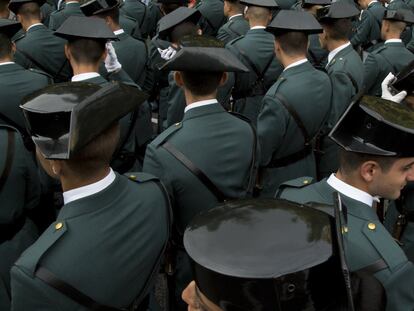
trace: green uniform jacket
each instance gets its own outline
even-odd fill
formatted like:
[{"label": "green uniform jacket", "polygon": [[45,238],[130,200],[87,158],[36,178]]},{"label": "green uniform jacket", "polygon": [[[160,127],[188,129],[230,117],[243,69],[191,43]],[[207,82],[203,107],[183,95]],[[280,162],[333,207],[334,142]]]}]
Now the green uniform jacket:
[{"label": "green uniform jacket", "polygon": [[60,27],[67,18],[71,16],[84,16],[80,8],[80,6],[79,2],[73,2],[66,4],[64,8],[60,10],[54,12],[50,15],[49,28],[49,29],[56,30]]},{"label": "green uniform jacket", "polygon": [[402,42],[390,42],[388,43],[384,43],[384,45],[368,54],[368,55],[364,63],[364,84],[367,95],[368,94],[376,96],[381,96],[381,83],[390,71],[395,75],[395,74],[399,72],[413,60],[414,60],[414,54],[407,49]]},{"label": "green uniform jacket", "polygon": [[299,127],[291,115],[281,102],[275,95],[281,94],[290,105],[295,109],[308,133],[311,139],[317,134],[327,117],[330,110],[330,105],[332,89],[329,77],[321,71],[315,69],[310,63],[308,62],[287,69],[282,73],[276,83],[272,86],[263,99],[262,108],[259,114],[257,125],[258,134],[261,150],[260,166],[262,167],[263,190],[261,194],[262,197],[271,197],[282,182],[304,175],[316,176],[315,158],[312,152],[288,165],[276,168],[270,168],[269,165],[272,159],[280,159],[291,155],[304,149],[304,138]]},{"label": "green uniform jacket", "polygon": [[[0,96],[2,100],[0,102],[0,113],[3,114],[17,124],[22,129],[26,129],[23,114],[21,108],[18,106],[22,103],[22,99],[26,96],[48,85],[50,81],[50,77],[39,71],[27,70],[15,63],[0,66]],[[0,114],[0,123],[8,123],[7,121],[2,119]]]},{"label": "green uniform jacket", "polygon": [[10,172],[4,185],[0,192],[0,226],[7,225],[13,225],[18,227],[19,220],[24,222],[20,230],[9,240],[1,241],[4,236],[0,237],[0,310],[10,310],[10,270],[14,263],[25,249],[31,245],[37,238],[37,230],[32,221],[26,218],[24,214],[34,208],[39,204],[40,194],[40,187],[37,170],[34,161],[33,157],[25,148],[18,132],[13,128],[4,125],[0,125],[0,176],[3,172],[5,167],[8,147],[8,130],[14,132],[14,155],[12,160]]},{"label": "green uniform jacket", "polygon": [[326,136],[334,126],[351,102],[353,97],[363,88],[363,64],[359,56],[350,44],[345,48],[337,53],[326,68],[328,74],[331,80],[332,89],[331,112],[327,123],[323,130],[322,136],[321,147],[322,153],[318,160],[318,167],[319,177],[326,177],[337,170],[338,166],[338,146]]},{"label": "green uniform jacket", "polygon": [[[348,265],[351,272],[356,271],[372,264],[380,259],[384,260],[388,267],[374,274],[377,279],[382,283],[386,291],[387,297],[387,311],[414,310],[414,301],[413,280],[414,267],[412,263],[408,261],[403,251],[390,235],[381,223],[372,207],[341,194],[341,199],[343,204],[347,209],[347,231],[344,236],[345,238],[345,253]],[[304,179],[299,179],[290,181],[282,185],[278,195],[282,198],[294,201],[300,203],[306,203],[315,202],[333,205],[333,194],[336,190],[330,186],[325,179],[317,183],[307,186],[309,179]]]},{"label": "green uniform jacket", "polygon": [[[205,106],[194,108],[185,113],[183,121],[172,126],[162,133],[152,142],[148,146],[145,157],[143,170],[160,177],[167,189],[172,201],[175,227],[179,233],[177,238],[179,244],[185,228],[194,216],[215,206],[219,202],[205,185],[162,146],[164,142],[168,142],[182,153],[209,178],[224,195],[230,198],[242,198],[248,195],[247,190],[251,173],[254,137],[251,126],[246,122],[228,113],[218,103]],[[192,279],[189,260],[186,254],[182,251],[177,254],[176,262],[177,264],[175,277],[176,281],[176,300],[180,307],[173,310],[186,310],[186,306],[181,302],[181,292]]]},{"label": "green uniform jacket", "polygon": [[[282,66],[275,56],[274,51],[274,36],[263,29],[251,29],[245,35],[230,42],[225,47],[237,56],[239,60],[245,64],[249,69],[250,73],[235,73],[235,85],[233,91],[233,97],[235,101],[233,110],[246,116],[256,125],[263,98],[267,91],[276,81],[283,70]],[[265,81],[262,83],[260,88],[254,86],[259,77],[256,73],[258,70]],[[256,67],[256,71],[252,66],[252,64]]]},{"label": "green uniform jacket", "polygon": [[226,23],[226,18],[223,11],[224,5],[223,0],[201,0],[195,8],[201,12],[202,16],[199,22],[203,35],[216,36],[220,27]]},{"label": "green uniform jacket", "polygon": [[246,34],[246,33],[249,29],[249,25],[247,21],[244,17],[245,16],[242,15],[238,16],[230,17],[229,21],[219,28],[216,38],[224,42],[226,44],[232,40]]},{"label": "green uniform jacket", "polygon": [[[412,8],[403,0],[392,0],[394,1],[390,2],[387,8],[389,10],[398,10],[402,9],[410,11],[414,9]],[[412,27],[410,26],[408,24],[406,28],[401,35],[401,38],[405,45],[407,45],[412,41],[410,40],[414,40],[412,37]]]},{"label": "green uniform jacket", "polygon": [[29,29],[24,36],[16,40],[15,43],[18,51],[23,53],[15,53],[15,61],[25,68],[36,68],[46,72],[54,78],[55,82],[69,81],[72,74],[70,65],[64,54],[64,46],[66,41],[54,35],[52,30],[43,25],[36,25]]},{"label": "green uniform jacket", "polygon": [[117,173],[115,180],[106,188],[92,195],[76,200],[64,205],[58,215],[57,219],[17,261],[11,271],[12,311],[29,310],[88,310],[35,277],[35,271],[40,266],[46,268],[62,280],[101,304],[122,308],[129,306],[142,291],[148,292],[151,288],[145,288],[151,272],[157,265],[168,236],[168,205],[164,194],[156,183],[157,179],[147,174],[135,175],[136,183]]},{"label": "green uniform jacket", "polygon": [[370,4],[367,9],[362,11],[361,19],[357,25],[357,27],[351,39],[351,42],[354,47],[361,45],[365,49],[377,43],[377,41],[381,39],[381,25],[382,19],[384,15],[385,9],[380,2],[375,2]]},{"label": "green uniform jacket", "polygon": [[280,8],[281,9],[288,10],[292,9],[292,6],[294,6],[296,2],[296,0],[279,0],[277,3]]},{"label": "green uniform jacket", "polygon": [[148,31],[146,30],[148,17],[148,10],[146,5],[140,1],[138,0],[125,0],[122,5],[121,4],[120,11],[121,13],[134,19],[137,23],[139,28],[140,28],[141,32],[143,38],[147,38],[148,34]]},{"label": "green uniform jacket", "polygon": [[141,39],[142,37],[141,31],[137,22],[135,19],[120,12],[119,20],[119,24],[122,29],[127,33],[133,37],[137,39]]},{"label": "green uniform jacket", "polygon": [[311,34],[307,37],[309,38],[308,57],[309,60],[315,68],[320,69],[324,69],[327,63],[327,60],[329,52],[321,47],[318,34]]}]

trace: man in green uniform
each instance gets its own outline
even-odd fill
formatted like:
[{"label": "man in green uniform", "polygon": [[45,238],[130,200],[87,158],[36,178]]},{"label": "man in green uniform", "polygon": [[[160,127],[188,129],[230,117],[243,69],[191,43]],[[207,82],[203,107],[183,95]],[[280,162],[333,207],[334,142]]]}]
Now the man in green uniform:
[{"label": "man in green uniform", "polygon": [[80,8],[79,0],[68,0],[66,1],[65,2],[65,6],[61,9],[54,12],[50,15],[50,19],[48,27],[53,30],[55,30],[59,28],[66,19],[70,16],[83,16],[83,14]]},{"label": "man in green uniform", "polygon": [[277,194],[278,197],[302,203],[315,202],[329,204],[333,204],[333,194],[338,191],[347,217],[347,228],[344,228],[345,236],[345,254],[351,271],[364,271],[374,275],[384,286],[387,296],[387,311],[410,310],[414,308],[413,278],[414,266],[407,258],[402,250],[387,231],[378,218],[375,208],[379,196],[388,199],[396,199],[407,182],[414,179],[412,167],[414,163],[414,150],[411,143],[414,130],[414,112],[400,104],[374,97],[366,96],[353,103],[329,135],[341,148],[339,170],[328,178],[309,186],[311,179],[302,178],[284,183]]},{"label": "man in green uniform", "polygon": [[351,43],[355,48],[359,48],[370,51],[380,42],[381,36],[381,22],[384,15],[385,9],[379,1],[375,0],[358,0],[358,4],[363,10],[361,15],[360,20],[357,24],[354,33],[351,38]]},{"label": "man in green uniform", "polygon": [[124,15],[128,16],[132,18],[136,21],[139,28],[141,32],[142,38],[146,39],[149,33],[149,29],[147,29],[148,25],[149,12],[147,6],[143,2],[134,0],[124,0],[120,7],[120,12]]},{"label": "man in green uniform", "polygon": [[243,14],[245,6],[241,4],[239,0],[224,0],[224,15],[229,19],[224,25],[219,28],[217,35],[217,39],[222,40],[225,44],[232,40],[245,34],[249,29],[249,24],[244,17]]},{"label": "man in green uniform", "polygon": [[236,112],[243,114],[247,117],[256,125],[257,119],[261,106],[262,100],[267,91],[276,81],[283,70],[282,66],[275,56],[274,49],[274,36],[265,30],[272,17],[272,9],[276,9],[278,4],[273,0],[242,0],[242,3],[247,6],[246,17],[249,23],[250,29],[245,35],[228,43],[225,47],[228,49],[249,68],[250,73],[238,73],[235,77],[235,85],[232,94],[234,101],[232,109]]},{"label": "man in green uniform", "polygon": [[257,126],[261,152],[260,162],[261,170],[259,178],[263,188],[260,196],[267,197],[273,196],[274,192],[283,181],[302,176],[305,171],[312,176],[316,176],[316,166],[312,147],[314,139],[319,132],[330,111],[331,91],[331,83],[328,76],[323,72],[314,68],[306,58],[308,43],[308,34],[322,32],[322,28],[315,18],[310,13],[292,10],[281,10],[269,25],[267,30],[275,35],[275,46],[276,56],[285,68],[276,82],[269,90],[263,99],[262,107],[258,117]]},{"label": "man in green uniform", "polygon": [[167,188],[172,201],[176,233],[173,239],[178,246],[177,253],[173,255],[176,262],[176,270],[174,276],[175,292],[172,288],[176,303],[172,310],[187,310],[180,298],[182,290],[192,279],[188,258],[182,247],[182,235],[186,226],[197,213],[212,208],[220,201],[231,198],[242,198],[248,196],[254,183],[256,162],[256,137],[254,128],[246,121],[226,112],[216,99],[218,86],[226,81],[227,72],[238,71],[247,71],[246,67],[226,49],[213,47],[199,47],[190,45],[182,48],[171,60],[165,63],[162,69],[175,70],[174,77],[178,86],[183,88],[187,105],[182,122],[175,124],[163,132],[148,146],[145,157],[143,171],[159,176]]},{"label": "man in green uniform", "polygon": [[48,85],[50,79],[46,74],[36,70],[27,70],[12,61],[15,48],[12,44],[11,39],[17,31],[21,28],[21,24],[7,19],[0,19],[0,96],[2,99],[0,102],[0,123],[7,124],[16,127],[21,131],[25,132],[25,126],[23,116],[19,107],[23,98],[31,93]]},{"label": "man in green uniform", "polygon": [[70,66],[65,57],[64,50],[65,41],[54,36],[52,31],[41,23],[40,6],[43,3],[42,0],[37,1],[27,0],[12,0],[9,5],[9,9],[16,14],[18,21],[20,21],[25,34],[15,40],[17,51],[15,58],[16,62],[26,68],[34,68],[39,69],[51,75],[55,82],[69,81],[71,74]]},{"label": "man in green uniform", "polygon": [[224,4],[222,0],[201,0],[194,8],[201,12],[202,17],[200,21],[200,26],[203,34],[211,36],[216,36],[220,27],[226,23],[226,18],[224,14]]},{"label": "man in green uniform", "polygon": [[[157,178],[147,174],[130,175],[131,180],[114,172],[109,165],[119,137],[119,126],[117,121],[145,100],[145,95],[136,88],[115,83],[101,87],[91,83],[70,83],[49,87],[34,94],[22,106],[41,164],[50,175],[60,180],[63,188],[64,205],[58,215],[57,219],[19,259],[11,271],[12,310],[56,310],[56,308],[70,310],[90,310],[98,307],[102,310],[124,310],[132,305],[141,307],[133,310],[146,310],[147,296],[152,284],[154,273],[157,269],[168,238],[169,226],[169,206],[167,196]],[[123,105],[113,105],[118,101]]]},{"label": "man in green uniform", "polygon": [[332,86],[331,112],[320,138],[320,145],[321,155],[317,158],[318,178],[326,177],[337,170],[338,166],[338,147],[326,136],[330,131],[351,102],[353,97],[363,88],[363,64],[357,52],[355,51],[348,38],[352,30],[352,19],[360,13],[353,5],[346,2],[336,2],[328,6],[317,11],[317,17],[324,30],[319,36],[322,47],[329,51],[328,60],[326,70],[331,80]]},{"label": "man in green uniform", "polygon": [[406,27],[407,24],[412,24],[414,21],[414,15],[411,11],[399,10],[386,10],[383,21],[382,20],[381,34],[382,38],[385,42],[382,46],[369,53],[364,63],[364,85],[367,94],[378,96],[381,96],[381,83],[390,72],[396,74],[402,70],[409,63],[414,60],[414,54],[405,48],[404,44],[400,38],[402,32]]}]

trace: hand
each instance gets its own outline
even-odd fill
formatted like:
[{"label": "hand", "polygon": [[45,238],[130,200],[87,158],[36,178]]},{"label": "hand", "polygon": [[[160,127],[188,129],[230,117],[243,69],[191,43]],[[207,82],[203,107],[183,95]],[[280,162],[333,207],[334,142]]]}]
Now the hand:
[{"label": "hand", "polygon": [[386,77],[381,84],[382,94],[381,98],[388,100],[398,103],[402,103],[400,102],[407,96],[407,92],[406,91],[402,91],[395,95],[391,94],[389,85],[396,79],[394,75],[390,72]]},{"label": "hand", "polygon": [[193,311],[200,310],[200,308],[196,294],[196,285],[194,281],[192,281],[184,290],[182,293],[182,298],[188,305],[188,309],[189,311]]},{"label": "hand", "polygon": [[108,72],[108,73],[117,72],[121,70],[122,66],[119,62],[114,48],[111,42],[107,42],[106,45],[107,55],[104,62],[105,62],[105,67]]},{"label": "hand", "polygon": [[163,49],[158,48],[158,50],[161,56],[161,58],[168,61],[170,59],[176,54],[177,50],[176,51],[173,47],[169,46],[168,48],[163,50]]}]

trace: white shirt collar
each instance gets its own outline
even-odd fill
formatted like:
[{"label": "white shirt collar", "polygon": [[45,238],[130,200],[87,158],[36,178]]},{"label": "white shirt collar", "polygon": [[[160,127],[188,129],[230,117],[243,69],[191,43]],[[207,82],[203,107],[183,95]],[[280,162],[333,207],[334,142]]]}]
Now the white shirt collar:
[{"label": "white shirt collar", "polygon": [[229,17],[228,21],[229,19],[229,21],[235,17],[241,16],[244,14],[239,13],[241,14],[237,14],[230,16],[232,17]]},{"label": "white shirt collar", "polygon": [[330,63],[337,53],[344,49],[350,45],[352,44],[349,42],[346,43],[338,47],[331,51],[328,55],[328,64]]},{"label": "white shirt collar", "polygon": [[93,72],[86,72],[88,73],[77,74],[79,75],[74,75],[71,79],[72,82],[76,82],[86,80],[92,78],[99,77],[100,75],[99,73]]},{"label": "white shirt collar", "polygon": [[70,1],[65,3],[67,4],[65,5],[73,4],[77,3],[77,4],[80,2],[76,1]]},{"label": "white shirt collar", "polygon": [[101,191],[108,187],[111,183],[115,180],[116,176],[112,169],[111,167],[108,175],[102,179],[97,182],[81,187],[77,188],[64,192],[63,191],[63,196],[64,204],[67,204],[73,201],[92,195]]},{"label": "white shirt collar", "polygon": [[389,39],[387,40],[386,40],[384,44],[391,43],[402,43],[402,40],[400,39]]},{"label": "white shirt collar", "polygon": [[290,68],[300,65],[308,61],[305,57],[304,59],[302,59],[293,63],[292,63],[289,65],[285,67],[283,71],[285,71]]},{"label": "white shirt collar", "polygon": [[4,62],[0,63],[0,66],[3,65],[15,64],[13,63],[15,62],[9,61],[8,62]]},{"label": "white shirt collar", "polygon": [[333,174],[331,174],[327,181],[329,185],[340,193],[355,200],[363,203],[371,207],[373,206],[373,201],[379,202],[379,199],[376,197],[374,197],[367,193],[342,181],[339,179]]},{"label": "white shirt collar", "polygon": [[207,100],[204,100],[195,102],[190,104],[185,107],[184,113],[186,113],[188,110],[199,107],[209,105],[218,103],[217,99],[211,99]]},{"label": "white shirt collar", "polygon": [[41,23],[36,23],[34,24],[33,24],[27,28],[26,32],[27,32],[32,28],[39,25],[44,25]]},{"label": "white shirt collar", "polygon": [[119,35],[125,32],[124,31],[123,29],[117,29],[119,30],[115,30],[114,33],[115,35]]},{"label": "white shirt collar", "polygon": [[266,29],[266,27],[264,26],[254,26],[250,28],[251,30],[256,29]]}]

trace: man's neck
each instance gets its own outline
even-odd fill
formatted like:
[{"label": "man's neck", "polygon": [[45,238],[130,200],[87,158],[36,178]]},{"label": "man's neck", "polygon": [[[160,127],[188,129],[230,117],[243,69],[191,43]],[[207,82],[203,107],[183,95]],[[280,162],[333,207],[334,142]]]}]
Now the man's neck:
[{"label": "man's neck", "polygon": [[280,58],[280,62],[281,62],[284,68],[285,68],[294,63],[303,59],[306,59],[306,55],[291,56],[287,56],[286,54]]},{"label": "man's neck", "polygon": [[26,30],[31,26],[35,24],[41,23],[41,20],[39,19],[33,19],[29,20],[22,20],[21,23],[22,27],[24,31],[28,31]]},{"label": "man's neck", "polygon": [[204,96],[199,96],[191,94],[188,90],[184,89],[185,96],[186,100],[186,106],[187,106],[196,102],[207,100],[215,99],[217,94],[216,92],[212,94]]},{"label": "man's neck", "polygon": [[0,59],[0,64],[9,62],[13,62],[14,61],[12,57],[10,56]]},{"label": "man's neck", "polygon": [[88,177],[82,177],[75,174],[70,173],[66,175],[60,176],[60,179],[62,187],[63,192],[64,192],[85,186],[92,184],[101,180],[107,176],[109,174],[110,170],[109,166],[107,166],[100,169],[92,174],[88,175]]},{"label": "man's neck", "polygon": [[362,181],[352,175],[349,175],[345,174],[339,170],[334,175],[340,180],[347,184],[356,188],[367,193],[369,193],[369,190],[367,185]]},{"label": "man's neck", "polygon": [[402,34],[390,33],[386,33],[385,35],[384,33],[383,40],[386,41],[392,39],[400,39],[401,35]]},{"label": "man's neck", "polygon": [[346,44],[350,42],[349,40],[329,40],[326,44],[326,46],[327,50],[331,52],[332,51],[340,47],[341,46]]},{"label": "man's neck", "polygon": [[268,27],[267,26],[266,24],[262,22],[258,22],[250,20],[249,19],[249,24],[250,28],[258,26],[264,27]]},{"label": "man's neck", "polygon": [[73,64],[71,61],[71,65],[73,70],[73,75],[78,75],[80,74],[94,72],[99,73],[99,63],[97,64]]}]

